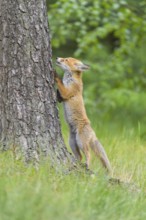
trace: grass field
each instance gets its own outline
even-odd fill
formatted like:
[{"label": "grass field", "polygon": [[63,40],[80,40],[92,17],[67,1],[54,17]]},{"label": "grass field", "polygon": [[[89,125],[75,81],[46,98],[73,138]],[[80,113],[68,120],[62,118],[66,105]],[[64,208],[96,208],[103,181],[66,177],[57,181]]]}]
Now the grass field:
[{"label": "grass field", "polygon": [[[101,167],[97,159],[93,155],[91,168],[98,175],[90,175],[85,172],[73,172],[68,175],[57,173],[49,167],[48,163],[41,164],[39,171],[37,171],[32,167],[26,168],[22,162],[14,160],[11,152],[0,153],[0,220],[62,220],[66,219],[73,220],[86,220],[90,219],[107,220],[146,220],[146,142],[140,136],[140,126],[134,129],[133,127],[119,127],[112,124],[103,124],[101,123],[95,124],[95,120],[91,120],[98,136],[105,147],[111,161],[113,168],[113,176],[120,179],[124,182],[130,184],[110,184],[107,177]],[[67,142],[67,129],[66,125],[62,125],[64,136]]]}]

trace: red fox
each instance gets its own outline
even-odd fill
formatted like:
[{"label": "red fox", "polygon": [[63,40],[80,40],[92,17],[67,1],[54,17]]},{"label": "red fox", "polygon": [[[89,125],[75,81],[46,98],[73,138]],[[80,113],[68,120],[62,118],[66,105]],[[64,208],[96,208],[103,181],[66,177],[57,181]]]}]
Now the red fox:
[{"label": "red fox", "polygon": [[70,132],[69,143],[72,150],[75,156],[78,160],[82,160],[81,150],[85,154],[86,160],[86,166],[88,170],[89,168],[90,159],[90,155],[89,146],[93,150],[95,154],[99,157],[101,161],[103,166],[110,172],[111,170],[111,166],[109,160],[103,147],[97,138],[94,131],[91,127],[90,122],[87,116],[83,100],[82,92],[83,90],[82,76],[82,72],[88,70],[89,66],[76,59],[70,57],[68,58],[57,58],[56,63],[64,72],[63,81],[55,74],[55,80],[57,84],[60,95],[62,98],[64,107],[65,117],[67,122],[69,126]]}]

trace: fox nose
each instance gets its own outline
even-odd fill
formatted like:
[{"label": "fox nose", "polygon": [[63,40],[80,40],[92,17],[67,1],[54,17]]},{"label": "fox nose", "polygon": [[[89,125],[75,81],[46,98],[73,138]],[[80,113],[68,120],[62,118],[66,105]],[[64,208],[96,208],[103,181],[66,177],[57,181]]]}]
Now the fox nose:
[{"label": "fox nose", "polygon": [[56,61],[58,58],[59,57],[56,57]]}]

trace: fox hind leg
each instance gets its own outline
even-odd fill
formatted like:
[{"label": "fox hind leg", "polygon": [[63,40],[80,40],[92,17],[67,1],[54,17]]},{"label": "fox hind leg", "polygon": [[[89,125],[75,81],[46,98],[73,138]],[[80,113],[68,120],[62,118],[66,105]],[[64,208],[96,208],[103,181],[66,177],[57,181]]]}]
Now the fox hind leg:
[{"label": "fox hind leg", "polygon": [[77,144],[84,154],[86,158],[86,168],[89,169],[90,159],[91,159],[90,154],[89,148],[88,141],[86,137],[86,135],[81,134],[77,134],[76,137]]},{"label": "fox hind leg", "polygon": [[77,159],[81,161],[82,157],[81,153],[76,141],[76,134],[74,132],[70,132],[69,143],[73,153]]},{"label": "fox hind leg", "polygon": [[90,161],[91,158],[89,149],[85,147],[83,150],[84,153],[86,158],[86,168],[89,169]]}]

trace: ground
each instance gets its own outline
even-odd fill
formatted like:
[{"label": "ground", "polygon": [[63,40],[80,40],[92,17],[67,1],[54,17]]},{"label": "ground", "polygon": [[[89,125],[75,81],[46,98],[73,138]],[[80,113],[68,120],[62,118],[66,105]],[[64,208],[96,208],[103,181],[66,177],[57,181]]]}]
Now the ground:
[{"label": "ground", "polygon": [[[91,169],[95,171],[95,175],[90,175],[85,172],[80,170],[71,172],[70,174],[59,171],[56,172],[54,169],[50,168],[48,161],[42,163],[39,170],[37,172],[32,166],[27,167],[20,161],[14,160],[12,151],[6,152],[0,154],[0,219],[5,220],[17,220],[21,219],[26,220],[48,220],[62,220],[66,219],[75,220],[84,220],[93,219],[104,220],[108,219],[117,220],[146,220],[146,164],[145,155],[146,151],[145,144],[145,140],[141,139],[138,128],[128,127],[118,128],[114,125],[109,124],[95,123],[91,117],[92,124],[105,148],[110,159],[113,169],[113,176],[122,180],[125,184],[113,184],[109,183],[109,178],[102,169],[97,159],[92,155]],[[68,132],[67,126],[63,123],[62,129],[67,144]]]}]

